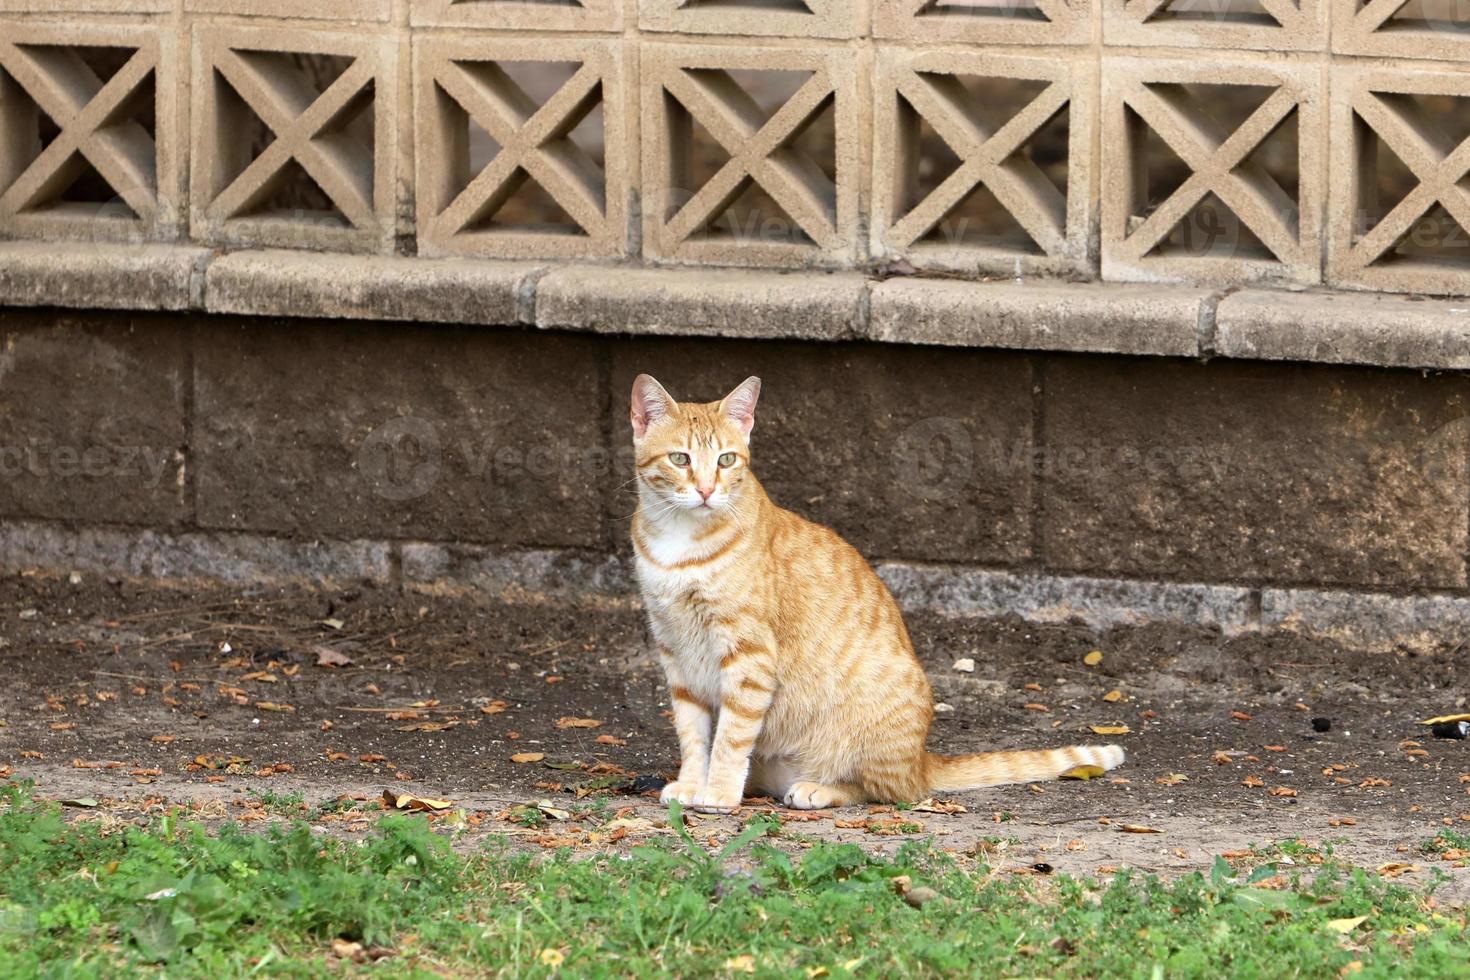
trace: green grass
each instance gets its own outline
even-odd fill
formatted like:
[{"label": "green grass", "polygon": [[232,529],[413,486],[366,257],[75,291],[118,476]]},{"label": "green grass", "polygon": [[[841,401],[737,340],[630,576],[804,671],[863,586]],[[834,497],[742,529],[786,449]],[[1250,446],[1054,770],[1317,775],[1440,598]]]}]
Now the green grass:
[{"label": "green grass", "polygon": [[[717,854],[693,841],[674,812],[677,834],[618,855],[526,855],[501,843],[458,850],[421,816],[386,815],[362,841],[341,841],[298,823],[251,834],[227,825],[212,833],[169,816],[107,832],[90,813],[72,822],[21,787],[0,791],[0,976],[309,976],[345,972],[473,976],[685,976],[728,975],[897,977],[963,974],[1083,977],[1337,977],[1344,969],[1372,977],[1443,977],[1470,974],[1465,915],[1434,910],[1422,895],[1327,860],[1281,890],[1262,887],[1272,875],[1299,873],[1265,863],[1240,881],[1222,859],[1212,871],[1167,882],[1122,873],[1105,880],[994,875],[912,842],[888,858],[869,856],[854,845],[790,846],[773,822],[757,819]],[[331,942],[338,937],[392,950],[392,957],[361,965],[332,958]],[[940,895],[917,909],[899,897],[899,875]]]}]

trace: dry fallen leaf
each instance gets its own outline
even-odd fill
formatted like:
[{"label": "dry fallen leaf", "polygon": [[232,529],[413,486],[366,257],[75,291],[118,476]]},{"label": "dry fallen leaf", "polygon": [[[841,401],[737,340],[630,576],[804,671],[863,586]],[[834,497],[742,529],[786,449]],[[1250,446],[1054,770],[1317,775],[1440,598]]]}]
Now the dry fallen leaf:
[{"label": "dry fallen leaf", "polygon": [[952,814],[968,812],[966,807],[960,804],[943,800],[936,800],[931,797],[911,806],[911,811],[947,814]]},{"label": "dry fallen leaf", "polygon": [[312,648],[317,657],[316,666],[334,668],[349,666],[353,664],[352,658],[332,648],[318,645]]},{"label": "dry fallen leaf", "polygon": [[1355,917],[1329,920],[1324,924],[1328,930],[1345,935],[1350,933],[1367,920],[1368,916],[1364,915]]},{"label": "dry fallen leaf", "polygon": [[1096,725],[1090,726],[1090,730],[1095,734],[1100,735],[1118,735],[1131,733],[1131,728],[1125,724],[1117,725]]},{"label": "dry fallen leaf", "polygon": [[1027,703],[1023,705],[1024,710],[1046,713],[1050,713],[1050,708],[1042,704],[1036,703]]},{"label": "dry fallen leaf", "polygon": [[1157,834],[1163,832],[1155,828],[1143,825],[1131,824],[1123,824],[1118,827],[1120,832],[1135,834]]},{"label": "dry fallen leaf", "polygon": [[1295,798],[1298,794],[1296,789],[1283,786],[1277,786],[1268,791],[1270,796],[1277,797]]},{"label": "dry fallen leaf", "polygon": [[506,702],[502,700],[494,700],[488,704],[481,706],[480,710],[483,714],[490,715],[501,713],[505,711],[508,706]]},{"label": "dry fallen leaf", "polygon": [[1421,869],[1418,865],[1407,863],[1387,863],[1377,867],[1376,872],[1383,878],[1396,878],[1405,874],[1418,873]]},{"label": "dry fallen leaf", "polygon": [[1088,666],[1096,666],[1102,662],[1104,656],[1102,652],[1098,650],[1092,650],[1085,655],[1083,659],[1084,664]]},{"label": "dry fallen leaf", "polygon": [[1264,781],[1257,776],[1251,775],[1242,780],[1242,785],[1252,788],[1259,788],[1264,786]]},{"label": "dry fallen leaf", "polygon": [[555,726],[559,729],[569,729],[574,728],[583,729],[598,728],[604,723],[599,720],[588,718],[582,718],[571,716],[563,716],[555,721]]},{"label": "dry fallen leaf", "polygon": [[1102,767],[1093,765],[1078,765],[1060,774],[1058,778],[1063,779],[1089,780],[1103,776],[1105,771]]},{"label": "dry fallen leaf", "polygon": [[724,963],[724,968],[732,972],[755,973],[755,964],[754,957],[748,953],[727,959]]},{"label": "dry fallen leaf", "polygon": [[1230,711],[1230,717],[1235,720],[1242,721],[1251,721],[1254,717],[1246,712],[1235,710]]},{"label": "dry fallen leaf", "polygon": [[434,732],[443,731],[458,726],[460,722],[454,719],[442,721],[421,721],[394,727],[397,732]]},{"label": "dry fallen leaf", "polygon": [[1169,786],[1177,785],[1188,780],[1189,776],[1179,773],[1174,773],[1163,776],[1156,777],[1155,781],[1157,784]]},{"label": "dry fallen leaf", "polygon": [[1419,724],[1426,725],[1434,725],[1458,722],[1461,721],[1470,721],[1470,713],[1463,713],[1461,714],[1449,715],[1436,717],[1424,720]]},{"label": "dry fallen leaf", "polygon": [[601,734],[596,737],[595,741],[600,744],[619,746],[623,746],[627,745],[627,740],[608,734]]},{"label": "dry fallen leaf", "polygon": [[511,761],[519,764],[532,763],[541,761],[545,758],[545,754],[540,752],[523,752],[511,755]]},{"label": "dry fallen leaf", "polygon": [[1122,699],[1122,692],[1116,688],[1103,695],[1102,700],[1109,703],[1114,703]]},{"label": "dry fallen leaf", "polygon": [[383,793],[383,799],[385,806],[393,809],[404,810],[427,811],[435,812],[448,809],[453,806],[452,801],[422,798],[410,794],[389,789],[385,789]]}]

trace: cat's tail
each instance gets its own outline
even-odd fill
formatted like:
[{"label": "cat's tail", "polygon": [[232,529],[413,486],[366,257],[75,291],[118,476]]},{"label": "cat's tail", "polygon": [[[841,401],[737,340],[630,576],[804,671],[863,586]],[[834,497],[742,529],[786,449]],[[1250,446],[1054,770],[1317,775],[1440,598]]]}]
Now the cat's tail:
[{"label": "cat's tail", "polygon": [[929,787],[934,792],[965,790],[1005,784],[1053,780],[1079,766],[1093,766],[1107,771],[1121,765],[1125,757],[1123,749],[1116,745],[1100,746],[1071,746],[1057,749],[1000,751],[951,756],[930,753],[927,758]]}]

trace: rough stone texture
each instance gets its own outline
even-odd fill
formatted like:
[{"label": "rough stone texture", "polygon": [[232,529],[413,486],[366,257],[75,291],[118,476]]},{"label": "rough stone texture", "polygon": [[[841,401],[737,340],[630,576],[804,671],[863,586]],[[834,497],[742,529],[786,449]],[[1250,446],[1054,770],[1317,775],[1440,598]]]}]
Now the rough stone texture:
[{"label": "rough stone texture", "polygon": [[1470,369],[1470,306],[1453,300],[1433,301],[1404,297],[1317,291],[1295,294],[1246,290],[1226,297],[1217,308],[1215,350],[1224,357],[1375,365],[1452,370]]},{"label": "rough stone texture", "polygon": [[536,325],[541,326],[642,334],[831,340],[855,337],[867,281],[858,275],[790,273],[780,274],[723,270],[618,270],[590,267],[556,269],[538,281],[536,297]]},{"label": "rough stone texture", "polygon": [[0,0],[0,12],[51,14],[66,12],[87,12],[117,14],[146,13],[159,13],[174,10],[174,0]]},{"label": "rough stone texture", "polygon": [[[1104,58],[1102,66],[1102,272],[1104,279],[1156,281],[1183,280],[1222,285],[1278,281],[1313,284],[1321,278],[1320,234],[1323,215],[1326,99],[1319,66],[1274,60],[1268,63],[1200,56],[1183,61],[1118,55]],[[1272,87],[1275,91],[1233,132],[1215,118],[1206,95],[1190,96],[1187,85]],[[1296,194],[1292,196],[1250,154],[1294,115],[1297,129]],[[1148,183],[1146,131],[1151,129],[1193,173],[1186,181],[1166,193]],[[1219,204],[1209,229],[1193,228],[1197,239],[1170,244],[1170,235],[1210,193]]]},{"label": "rough stone texture", "polygon": [[183,0],[183,8],[186,12],[280,18],[307,18],[319,20],[342,20],[364,22],[389,20],[393,0]]},{"label": "rough stone texture", "polygon": [[[0,236],[137,242],[175,237],[180,232],[183,185],[179,133],[185,88],[180,79],[178,44],[173,33],[143,26],[103,23],[65,23],[13,20],[0,25]],[[123,55],[114,74],[104,78],[83,56],[102,47]],[[89,165],[96,176],[77,185],[87,175],[80,164]]]},{"label": "rough stone texture", "polygon": [[0,242],[0,305],[23,307],[54,307],[98,309],[181,310],[190,306],[191,280],[210,252],[186,246],[19,242]]},{"label": "rough stone texture", "polygon": [[265,585],[296,583],[331,586],[359,582],[389,583],[391,576],[390,546],[384,543],[359,541],[296,541],[239,534],[192,532],[173,533],[133,528],[64,527],[40,522],[0,520],[0,569],[11,572],[40,568],[139,578],[192,585],[202,581]]},{"label": "rough stone texture", "polygon": [[1459,378],[1348,369],[1085,359],[1067,356],[1045,365],[1042,499],[1039,519],[1047,568],[1191,581],[1272,581],[1442,587],[1465,586],[1467,460],[1470,438],[1465,382]]},{"label": "rough stone texture", "polygon": [[[624,44],[615,40],[558,38],[519,39],[479,38],[422,38],[416,45],[415,97],[418,236],[422,255],[463,254],[509,258],[529,256],[590,258],[624,256],[628,245],[628,202],[632,174],[633,98],[624,83]],[[577,66],[576,73],[541,103],[505,71],[504,64],[551,61]],[[555,201],[571,223],[564,232],[528,222],[538,215],[528,214],[520,225],[502,210],[520,196],[524,180]],[[596,106],[602,107],[601,162],[568,135]],[[471,171],[471,126],[482,128],[497,144],[496,152],[478,173]]]},{"label": "rough stone texture", "polygon": [[1037,281],[976,283],[898,277],[872,287],[870,334],[874,339],[893,342],[961,346],[1143,354],[1192,357],[1199,354],[1199,322],[1202,305],[1210,295],[1209,290],[1181,287],[1061,284]]},{"label": "rough stone texture", "polygon": [[[851,265],[858,256],[858,206],[862,152],[857,79],[859,55],[845,48],[775,48],[644,44],[640,49],[640,78],[644,255],[657,260],[718,264],[799,267]],[[700,232],[719,218],[747,178],[756,181],[786,213],[755,216],[760,223],[710,236]],[[785,104],[767,118],[737,77],[727,72],[809,72],[809,77]],[[830,181],[818,160],[791,143],[827,101],[835,118],[834,159],[827,161],[836,178]],[[698,180],[694,125],[707,132],[729,158],[708,180]],[[778,239],[798,228],[813,244]]]},{"label": "rough stone texture", "polygon": [[206,308],[211,312],[279,316],[424,321],[487,325],[506,325],[521,322],[523,294],[543,267],[524,263],[488,263],[449,259],[431,261],[391,257],[326,255],[283,250],[238,252],[220,257],[210,264],[207,274]]},{"label": "rough stone texture", "polygon": [[1328,34],[1328,10],[1332,0],[1301,0],[1297,2],[1277,2],[1270,0],[1260,4],[1260,17],[1228,16],[1229,7],[1224,4],[1208,7],[1179,7],[1197,15],[1191,18],[1158,16],[1165,4],[1130,3],[1126,0],[1103,0],[1103,34],[1106,44],[1121,46],[1163,46],[1187,48],[1203,47],[1229,51],[1254,50],[1322,51],[1326,46]]},{"label": "rough stone texture", "polygon": [[[223,245],[255,245],[365,252],[391,252],[396,241],[399,192],[398,91],[401,42],[396,36],[273,27],[235,27],[206,22],[195,26],[189,230],[195,239]],[[272,206],[275,177],[299,166],[329,200],[332,211]],[[352,64],[324,90],[291,60],[297,55],[347,58]],[[274,137],[258,156],[245,138],[252,113],[269,127]],[[358,110],[372,115],[371,140],[356,121]]]},{"label": "rough stone texture", "polygon": [[1428,6],[1421,10],[1421,22],[1391,20],[1408,3],[1403,0],[1329,0],[1332,5],[1332,51],[1340,54],[1463,62],[1470,53],[1470,43],[1464,31],[1465,11],[1457,5]]},{"label": "rough stone texture", "polygon": [[1025,44],[1043,46],[1063,44],[1086,44],[1091,38],[1091,4],[1097,0],[1038,0],[1034,8],[1042,15],[1040,20],[1030,16],[1030,4],[987,4],[989,16],[974,16],[964,7],[934,4],[924,0],[885,0],[874,5],[873,34],[879,38],[894,38],[926,43]]},{"label": "rough stone texture", "polygon": [[1185,623],[1215,627],[1230,635],[1253,627],[1248,588],[1028,574],[890,562],[878,566],[878,572],[904,609],[983,617],[1017,616],[1029,622],[1049,623],[1083,622],[1096,629],[1160,623]]},{"label": "rough stone texture", "polygon": [[506,601],[630,601],[636,593],[629,569],[616,556],[553,550],[514,551],[492,550],[461,545],[443,545],[408,542],[401,545],[402,578],[405,587],[430,592],[472,591]]},{"label": "rough stone texture", "polygon": [[0,515],[172,526],[188,518],[189,509],[184,485],[186,357],[183,325],[176,320],[114,314],[36,317],[21,311],[0,311]]},{"label": "rough stone texture", "polygon": [[[645,371],[663,382],[676,399],[717,400],[750,374],[762,377],[763,387],[753,438],[753,469],[777,503],[836,529],[869,557],[1008,563],[1024,559],[1029,549],[1031,484],[1031,370],[1025,357],[1003,353],[947,353],[864,344],[816,346],[766,342],[665,340],[626,340],[613,345],[612,393],[613,441],[619,452],[616,485],[632,477],[626,407],[634,376]],[[630,494],[617,494],[613,519],[627,518],[635,504]],[[626,523],[614,523],[619,547],[626,547]]]},{"label": "rough stone texture", "polygon": [[[1444,124],[1454,116],[1451,107],[1470,96],[1470,76],[1335,65],[1332,90],[1332,171],[1341,175],[1330,198],[1328,280],[1332,285],[1393,291],[1462,295],[1470,291],[1470,246],[1461,182],[1470,170],[1464,140]],[[1379,174],[1382,143],[1415,181],[1399,201],[1391,190],[1380,199],[1380,184],[1391,186],[1400,179],[1391,169]],[[1443,199],[1451,210],[1430,216]]]},{"label": "rough stone texture", "polygon": [[866,28],[866,8],[855,0],[805,0],[791,8],[786,9],[758,0],[733,0],[716,4],[689,3],[685,0],[643,0],[638,5],[639,27],[646,31],[663,31],[690,34],[752,35],[803,38],[850,38],[860,36]]},{"label": "rough stone texture", "polygon": [[1265,589],[1262,594],[1261,628],[1284,629],[1329,640],[1350,648],[1386,652],[1433,651],[1462,638],[1470,628],[1470,598],[1443,595],[1401,596],[1355,592],[1302,589]]},{"label": "rough stone texture", "polygon": [[[1078,50],[1074,59],[1020,57],[960,49],[918,50],[891,48],[880,50],[875,69],[874,167],[872,179],[871,251],[876,258],[903,257],[915,266],[976,274],[984,272],[1054,274],[1078,274],[1091,270],[1092,209],[1090,201],[1095,116],[1096,60],[1090,51]],[[962,204],[978,186],[988,190],[1029,239],[1012,245],[978,240]],[[1063,113],[1068,123],[1063,187],[1029,155],[1038,132]],[[960,80],[983,78],[1003,92],[1030,81],[1048,83],[1031,100],[1005,117],[992,106],[981,107]],[[953,173],[921,197],[921,175],[942,175],[945,159],[927,156],[920,122],[929,124],[960,163]],[[975,116],[987,110],[995,115],[977,126]]]},{"label": "rough stone texture", "polygon": [[584,339],[481,330],[357,324],[315,325],[308,331],[289,321],[217,321],[200,327],[195,338],[199,520],[205,527],[352,538],[367,535],[543,546],[598,546],[603,543],[599,492],[607,473],[594,345]]},{"label": "rough stone texture", "polygon": [[429,26],[484,29],[550,31],[593,31],[614,33],[623,30],[623,4],[617,0],[582,0],[549,3],[542,0],[409,0],[412,24],[416,27]]}]

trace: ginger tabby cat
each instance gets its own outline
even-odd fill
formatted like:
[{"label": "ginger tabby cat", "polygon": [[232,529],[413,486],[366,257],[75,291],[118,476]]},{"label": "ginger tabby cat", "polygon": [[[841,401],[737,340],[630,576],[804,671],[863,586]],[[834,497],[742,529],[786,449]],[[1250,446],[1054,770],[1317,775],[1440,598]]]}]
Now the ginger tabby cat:
[{"label": "ginger tabby cat", "polygon": [[834,532],[774,505],[751,470],[750,439],[761,382],[751,377],[716,404],[678,404],[652,376],[640,375],[634,383],[631,408],[639,503],[632,525],[637,577],[668,683],[682,759],[678,779],[664,787],[663,796],[704,811],[729,811],[746,795],[769,795],[801,810],[867,802],[916,801],[934,792],[1051,779],[1083,763],[1111,770],[1125,758],[1117,745],[943,756],[926,751],[934,707],[929,682],[915,654],[895,599],[859,553]]}]

